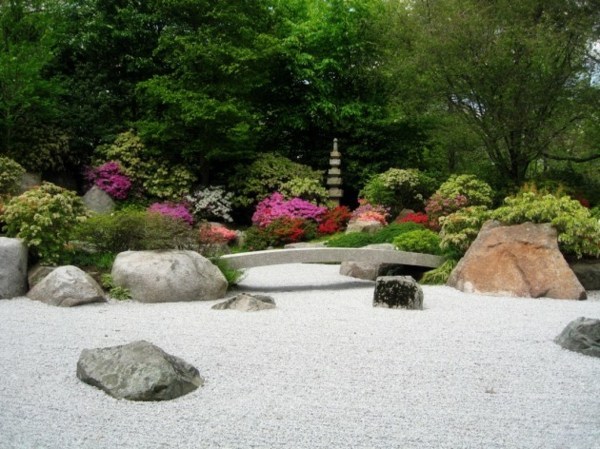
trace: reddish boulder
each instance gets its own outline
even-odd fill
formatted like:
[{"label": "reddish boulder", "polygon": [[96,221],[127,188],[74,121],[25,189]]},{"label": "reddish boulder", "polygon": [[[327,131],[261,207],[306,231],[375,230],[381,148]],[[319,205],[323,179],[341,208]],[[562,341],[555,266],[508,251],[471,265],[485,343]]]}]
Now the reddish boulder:
[{"label": "reddish boulder", "polygon": [[493,295],[525,297],[546,297],[560,299],[574,299],[579,300],[587,298],[585,290],[558,249],[557,232],[550,224],[539,224],[527,223],[511,226],[503,226],[496,222],[490,221],[483,226],[478,236],[451,274],[447,284],[465,292]]}]

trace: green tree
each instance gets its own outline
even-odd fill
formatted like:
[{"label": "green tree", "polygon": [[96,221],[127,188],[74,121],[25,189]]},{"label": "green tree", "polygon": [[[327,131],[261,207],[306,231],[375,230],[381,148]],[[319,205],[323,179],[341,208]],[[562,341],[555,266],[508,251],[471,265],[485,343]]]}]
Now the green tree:
[{"label": "green tree", "polygon": [[[598,106],[598,92],[591,83],[589,50],[597,35],[600,18],[600,8],[595,0],[577,2],[526,0],[517,4],[506,0],[444,0],[438,1],[417,0],[400,4],[395,11],[403,32],[396,35],[395,45],[407,49],[404,54],[410,53],[412,69],[419,67],[423,73],[413,81],[418,85],[413,92],[428,92],[428,109],[457,115],[478,138],[487,156],[501,176],[515,184],[521,184],[531,163],[542,158],[559,157],[557,145],[566,143],[561,138]],[[599,156],[597,151],[589,157],[572,158],[583,160]]]}]

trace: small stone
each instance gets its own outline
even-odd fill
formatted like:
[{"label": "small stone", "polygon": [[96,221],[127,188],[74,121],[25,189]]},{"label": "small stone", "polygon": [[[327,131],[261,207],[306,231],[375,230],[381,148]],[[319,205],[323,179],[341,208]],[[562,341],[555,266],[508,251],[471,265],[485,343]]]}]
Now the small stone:
[{"label": "small stone", "polygon": [[423,291],[417,282],[411,276],[383,276],[377,278],[375,288],[373,303],[374,307],[395,308],[401,308],[413,310],[423,310]]},{"label": "small stone", "polygon": [[561,333],[555,338],[555,342],[566,349],[587,355],[596,357],[600,357],[600,320],[581,317],[569,323]]},{"label": "small stone", "polygon": [[272,309],[276,307],[275,301],[271,297],[262,295],[254,295],[242,293],[230,299],[215,305],[211,309],[220,310],[235,310],[248,312]]}]

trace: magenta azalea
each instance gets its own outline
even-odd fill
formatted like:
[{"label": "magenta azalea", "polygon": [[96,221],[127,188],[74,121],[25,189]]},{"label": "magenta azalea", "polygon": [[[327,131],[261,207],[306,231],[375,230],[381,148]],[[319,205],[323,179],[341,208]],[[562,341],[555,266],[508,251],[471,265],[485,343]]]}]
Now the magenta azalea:
[{"label": "magenta azalea", "polygon": [[87,170],[85,174],[86,179],[115,199],[122,200],[126,199],[132,184],[128,176],[122,173],[120,165],[116,161],[111,161],[94,168]]},{"label": "magenta azalea", "polygon": [[167,216],[187,222],[189,225],[193,225],[194,220],[192,215],[185,205],[181,204],[166,202],[168,203],[154,203],[148,208],[148,212],[158,213],[162,215]]},{"label": "magenta azalea", "polygon": [[258,226],[263,227],[267,226],[273,221],[280,218],[299,218],[311,220],[318,222],[328,209],[321,207],[299,198],[293,198],[286,201],[282,194],[276,192],[266,198],[257,205],[256,210],[252,217],[252,223]]}]

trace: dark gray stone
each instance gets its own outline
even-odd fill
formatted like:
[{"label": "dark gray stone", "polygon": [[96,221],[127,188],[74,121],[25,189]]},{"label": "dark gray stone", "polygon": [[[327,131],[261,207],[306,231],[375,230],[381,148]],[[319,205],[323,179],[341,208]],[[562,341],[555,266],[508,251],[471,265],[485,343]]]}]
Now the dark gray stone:
[{"label": "dark gray stone", "polygon": [[82,270],[74,266],[61,266],[53,270],[30,290],[26,296],[31,299],[40,301],[50,305],[65,307],[69,307],[98,302],[106,302],[103,290],[93,278]]},{"label": "dark gray stone", "polygon": [[204,380],[200,375],[197,369],[183,360],[165,352],[160,348],[146,341],[141,340],[120,346],[83,350],[77,364],[77,377],[84,382],[99,388],[115,398],[137,401],[156,401],[169,400],[188,394],[204,384]]},{"label": "dark gray stone", "polygon": [[27,246],[19,239],[14,238],[0,237],[0,299],[9,299],[14,297],[23,296],[27,290],[27,274],[28,252]]},{"label": "dark gray stone", "polygon": [[376,279],[375,290],[373,303],[374,307],[395,308],[401,308],[415,310],[423,310],[423,292],[420,286],[412,277],[406,276],[383,276]]},{"label": "dark gray stone", "polygon": [[230,299],[215,305],[211,309],[220,310],[226,310],[226,309],[242,311],[257,311],[276,308],[276,305],[272,297],[260,295],[254,295],[242,293]]},{"label": "dark gray stone", "polygon": [[587,290],[600,290],[600,260],[582,260],[569,265],[582,285]]},{"label": "dark gray stone", "polygon": [[596,357],[600,357],[600,320],[581,317],[569,323],[561,333],[555,338],[555,342],[566,349],[587,355]]}]

